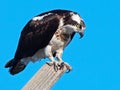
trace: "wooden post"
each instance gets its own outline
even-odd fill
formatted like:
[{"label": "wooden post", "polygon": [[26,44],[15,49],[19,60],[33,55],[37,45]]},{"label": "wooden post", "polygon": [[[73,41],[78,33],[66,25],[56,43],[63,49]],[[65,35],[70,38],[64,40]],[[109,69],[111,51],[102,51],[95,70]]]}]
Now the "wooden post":
[{"label": "wooden post", "polygon": [[66,67],[65,67],[61,70],[56,71],[58,72],[55,71],[53,66],[50,66],[46,64],[42,66],[42,67],[31,79],[23,88],[22,90],[50,90],[50,89],[54,84],[62,75],[66,70]]}]

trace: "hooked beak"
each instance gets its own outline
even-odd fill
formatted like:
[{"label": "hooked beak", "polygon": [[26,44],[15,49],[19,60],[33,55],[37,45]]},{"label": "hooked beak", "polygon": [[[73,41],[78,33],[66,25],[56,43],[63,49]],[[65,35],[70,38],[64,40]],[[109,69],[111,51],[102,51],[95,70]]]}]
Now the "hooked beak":
[{"label": "hooked beak", "polygon": [[83,20],[81,20],[79,27],[78,33],[79,33],[81,39],[84,35],[84,31],[86,28],[85,24]]},{"label": "hooked beak", "polygon": [[79,32],[80,37],[81,39],[84,35],[84,32]]}]

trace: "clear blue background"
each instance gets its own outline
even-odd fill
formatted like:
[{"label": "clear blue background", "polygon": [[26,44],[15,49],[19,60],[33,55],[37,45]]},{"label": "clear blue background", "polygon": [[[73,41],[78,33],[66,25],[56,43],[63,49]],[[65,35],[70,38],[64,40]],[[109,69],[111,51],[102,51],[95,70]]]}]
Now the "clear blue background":
[{"label": "clear blue background", "polygon": [[43,12],[55,9],[65,9],[72,10],[77,12],[81,15],[85,22],[87,27],[85,33],[85,35],[83,39],[79,39],[79,35],[77,33],[75,36],[73,40],[70,44],[65,50],[63,57],[64,61],[68,62],[73,68],[73,71],[68,74],[64,74],[57,83],[53,86],[51,90],[120,90],[120,0],[48,0],[1,0],[0,3],[0,58],[0,84],[1,90],[20,90],[36,72],[45,62],[46,60],[39,62],[34,63],[30,63],[25,70],[17,75],[13,76],[9,74],[8,69],[4,68],[5,63],[13,57],[16,50],[21,30],[30,19],[34,16]]}]

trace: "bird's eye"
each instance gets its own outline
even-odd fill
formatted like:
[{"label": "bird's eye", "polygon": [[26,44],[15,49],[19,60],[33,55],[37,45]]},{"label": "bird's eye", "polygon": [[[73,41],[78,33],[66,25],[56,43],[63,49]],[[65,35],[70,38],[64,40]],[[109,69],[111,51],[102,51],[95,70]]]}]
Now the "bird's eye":
[{"label": "bird's eye", "polygon": [[76,27],[79,28],[80,28],[80,24],[76,24]]}]

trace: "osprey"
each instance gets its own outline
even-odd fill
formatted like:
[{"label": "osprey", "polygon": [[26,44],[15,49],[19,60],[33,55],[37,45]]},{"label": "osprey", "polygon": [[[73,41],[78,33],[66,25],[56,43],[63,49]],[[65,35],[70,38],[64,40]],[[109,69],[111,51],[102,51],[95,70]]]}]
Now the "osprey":
[{"label": "osprey", "polygon": [[83,20],[78,13],[72,11],[66,10],[51,10],[53,11],[49,11],[36,16],[29,21],[23,29],[21,33],[21,34],[16,52],[13,59],[6,63],[5,68],[9,68],[10,74],[14,75],[25,69],[25,68],[30,61],[34,62],[38,60],[40,60],[44,58],[48,58],[52,61],[51,62],[47,62],[48,65],[54,65],[55,69],[56,70],[61,69],[64,65],[69,71],[71,70],[71,66],[67,63],[62,60],[62,55],[65,48],[70,42],[73,38],[75,34],[75,33],[79,33],[82,38],[84,34],[85,25]]}]

